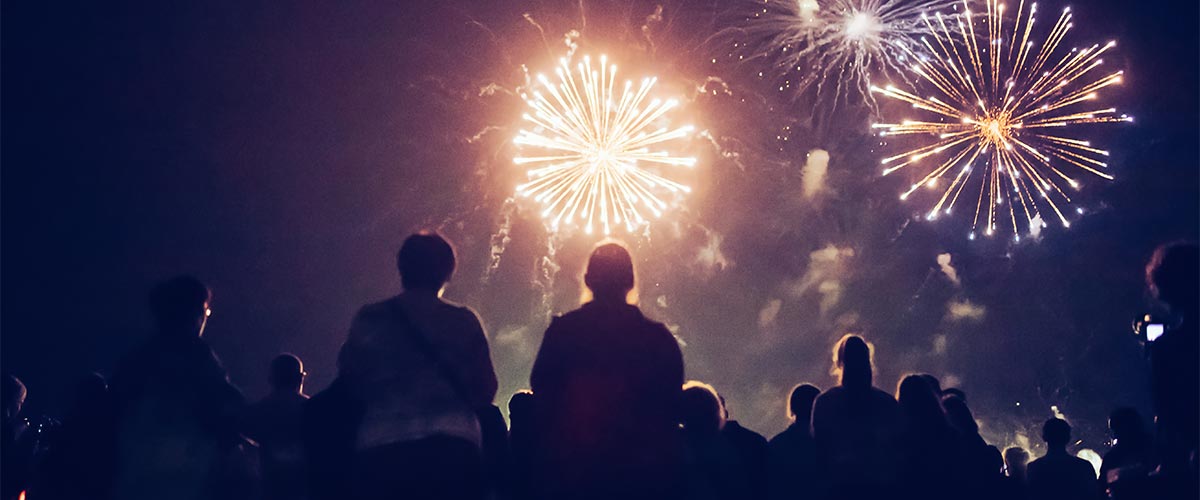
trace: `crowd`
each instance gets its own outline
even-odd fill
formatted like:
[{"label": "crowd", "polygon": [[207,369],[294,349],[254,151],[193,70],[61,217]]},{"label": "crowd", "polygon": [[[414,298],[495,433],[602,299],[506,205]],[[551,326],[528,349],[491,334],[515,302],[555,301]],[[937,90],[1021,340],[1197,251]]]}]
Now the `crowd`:
[{"label": "crowd", "polygon": [[269,362],[270,395],[249,405],[202,337],[209,315],[210,289],[191,276],[162,282],[149,293],[156,334],[124,359],[107,379],[94,374],[80,382],[71,408],[53,429],[19,415],[27,388],[11,374],[3,378],[3,499],[537,499],[1072,499],[1197,498],[1198,338],[1197,246],[1180,243],[1159,248],[1147,268],[1148,286],[1181,320],[1149,348],[1155,414],[1152,429],[1134,408],[1117,408],[1109,420],[1115,444],[1106,454],[1098,476],[1090,463],[1070,455],[1071,425],[1054,417],[1042,426],[1047,453],[1033,461],[1023,448],[996,449],[982,438],[963,391],[944,387],[930,374],[903,376],[894,394],[879,389],[873,377],[873,346],[860,335],[848,334],[834,345],[832,360],[839,383],[824,390],[810,384],[798,384],[787,397],[788,428],[769,440],[731,420],[719,393],[711,385],[687,379],[678,342],[664,325],[647,318],[629,298],[636,285],[632,257],[619,243],[601,244],[590,254],[584,279],[588,294],[580,308],[555,318],[547,329],[530,375],[530,390],[511,395],[507,424],[495,401],[497,385],[486,336],[474,311],[440,299],[455,266],[454,248],[439,235],[422,232],[407,238],[396,259],[404,293],[359,310],[339,354],[337,379],[311,398],[304,394],[305,371],[300,358],[284,353]]}]

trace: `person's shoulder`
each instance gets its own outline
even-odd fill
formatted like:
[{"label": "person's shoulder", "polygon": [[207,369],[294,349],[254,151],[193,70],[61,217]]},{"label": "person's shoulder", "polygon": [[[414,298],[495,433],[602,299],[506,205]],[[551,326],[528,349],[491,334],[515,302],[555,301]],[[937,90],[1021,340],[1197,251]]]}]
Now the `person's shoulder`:
[{"label": "person's shoulder", "polygon": [[396,297],[392,297],[387,299],[362,306],[356,314],[356,319],[373,319],[388,315],[395,306]]},{"label": "person's shoulder", "polygon": [[787,428],[769,439],[768,442],[768,447],[775,448],[785,449],[789,447],[794,443],[804,437],[794,423]]},{"label": "person's shoulder", "polygon": [[1029,462],[1026,469],[1031,471],[1036,469],[1040,469],[1047,466],[1050,461],[1049,457],[1042,456]]},{"label": "person's shoulder", "polygon": [[738,435],[740,439],[744,439],[755,443],[765,445],[768,441],[763,435],[757,432],[740,425],[737,421],[729,421],[734,427],[733,431]]},{"label": "person's shoulder", "polygon": [[889,406],[894,405],[898,406],[898,403],[892,395],[878,388],[872,387],[871,390],[871,396],[878,404],[889,405]]},{"label": "person's shoulder", "polygon": [[836,385],[831,387],[820,393],[814,401],[814,404],[819,401],[824,400],[840,398],[844,393],[846,389],[842,386]]},{"label": "person's shoulder", "polygon": [[642,317],[644,322],[645,328],[649,331],[655,332],[656,334],[665,335],[673,337],[673,335],[668,327],[664,323],[648,318],[643,315]]},{"label": "person's shoulder", "polygon": [[831,411],[836,411],[845,397],[844,389],[840,386],[834,386],[820,393],[813,401],[814,414],[819,413],[824,414]]},{"label": "person's shoulder", "polygon": [[552,317],[547,329],[547,333],[563,331],[576,331],[587,327],[595,323],[596,316],[594,312],[585,307],[581,307],[562,313],[558,314]]},{"label": "person's shoulder", "polygon": [[1094,475],[1095,473],[1095,467],[1089,461],[1079,457],[1070,457],[1072,466],[1077,468],[1082,471],[1082,470],[1086,470],[1090,473]]},{"label": "person's shoulder", "polygon": [[480,316],[473,309],[465,305],[443,299],[438,302],[440,302],[439,307],[445,314],[449,314],[463,320],[475,321],[478,322]]},{"label": "person's shoulder", "polygon": [[593,316],[593,314],[585,307],[580,307],[569,311],[558,314],[552,317],[551,322],[563,324],[584,320]]}]

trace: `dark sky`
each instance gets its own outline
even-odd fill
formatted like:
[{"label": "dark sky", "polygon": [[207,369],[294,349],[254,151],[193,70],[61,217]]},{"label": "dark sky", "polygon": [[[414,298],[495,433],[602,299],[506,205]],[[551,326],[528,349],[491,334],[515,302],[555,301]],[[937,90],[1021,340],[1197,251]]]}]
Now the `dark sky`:
[{"label": "dark sky", "polygon": [[[636,1],[261,2],[216,0],[205,2],[9,2],[3,15],[3,369],[27,380],[32,408],[57,412],[71,381],[90,370],[107,370],[146,334],[144,292],[157,280],[182,272],[195,273],[215,289],[214,313],[207,336],[237,382],[252,398],[264,394],[266,361],[281,350],[295,352],[307,362],[312,393],[332,380],[336,350],[357,307],[398,291],[393,254],[405,235],[422,227],[439,229],[457,243],[461,267],[446,296],[478,309],[489,332],[502,385],[500,401],[523,386],[548,313],[567,310],[578,296],[580,265],[595,237],[549,238],[528,207],[504,203],[522,174],[509,161],[523,103],[512,92],[523,83],[522,64],[539,71],[564,54],[563,34],[576,28],[581,52],[613,55],[630,75],[657,74],[662,88],[685,97],[684,113],[715,140],[694,139],[686,148],[700,159],[693,197],[646,236],[625,237],[640,261],[642,303],[651,315],[678,329],[691,377],[709,381],[729,399],[732,416],[771,434],[784,426],[782,399],[790,385],[806,380],[829,387],[829,345],[848,328],[863,329],[877,347],[877,385],[889,391],[903,372],[926,371],[964,386],[989,438],[1007,443],[1058,407],[1098,446],[1106,412],[1117,403],[1147,405],[1142,348],[1129,332],[1130,319],[1152,306],[1141,283],[1141,267],[1157,242],[1198,238],[1197,134],[1197,7],[1194,2],[1077,1],[1074,45],[1119,40],[1105,66],[1126,69],[1126,83],[1103,96],[1137,121],[1095,134],[1112,151],[1114,183],[1091,179],[1078,198],[1087,213],[1069,230],[1051,227],[1036,242],[966,241],[963,220],[916,221],[913,207],[897,202],[898,185],[877,176],[878,139],[870,135],[865,110],[844,107],[815,123],[801,119],[814,103],[764,90],[751,66],[709,62],[729,50],[708,37],[738,20],[726,1],[662,2],[662,21],[647,20],[659,3]],[[815,202],[800,197],[801,167],[814,147],[831,152],[826,190]],[[937,254],[950,253],[961,283],[955,286],[938,268]],[[710,75],[727,83],[730,94],[696,95]],[[493,270],[492,239],[504,227],[511,239]],[[967,304],[983,310],[978,319],[955,320],[948,307]],[[1049,14],[1063,2],[1042,1]]]}]

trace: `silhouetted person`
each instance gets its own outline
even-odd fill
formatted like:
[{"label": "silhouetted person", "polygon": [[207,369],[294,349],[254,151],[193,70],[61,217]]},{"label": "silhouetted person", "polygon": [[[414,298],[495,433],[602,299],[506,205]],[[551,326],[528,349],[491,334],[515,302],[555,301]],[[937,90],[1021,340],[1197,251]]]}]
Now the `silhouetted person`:
[{"label": "silhouetted person", "polygon": [[510,450],[507,479],[508,485],[507,490],[508,498],[525,500],[533,497],[533,469],[538,436],[538,427],[535,419],[534,396],[531,391],[523,390],[513,394],[508,403],[509,413],[509,442]]},{"label": "silhouetted person", "polygon": [[747,474],[748,483],[746,489],[740,493],[739,497],[749,499],[761,498],[765,495],[766,487],[766,475],[768,451],[768,442],[764,436],[742,426],[737,420],[731,419],[728,405],[724,397],[719,395],[725,422],[721,429],[721,433],[725,438],[736,450]]},{"label": "silhouetted person", "polygon": [[1003,453],[1006,475],[1006,480],[1003,485],[1001,498],[1015,500],[1023,500],[1028,498],[1027,473],[1027,467],[1029,459],[1029,453],[1021,447],[1008,447]]},{"label": "silhouetted person", "polygon": [[116,442],[114,499],[174,499],[211,498],[224,496],[225,459],[238,446],[240,438],[237,422],[245,404],[241,392],[229,382],[225,369],[207,343],[201,339],[209,318],[211,293],[203,283],[190,276],[179,276],[157,285],[150,293],[150,307],[156,328],[156,334],[120,364],[111,379],[116,419]]},{"label": "silhouetted person", "polygon": [[595,247],[589,259],[584,281],[593,298],[575,310],[555,318],[547,329],[530,376],[541,433],[539,467],[548,498],[661,498],[670,495],[678,462],[676,406],[683,382],[683,360],[677,341],[664,325],[647,319],[629,300],[635,281],[632,259],[624,247],[612,242]]},{"label": "silhouetted person", "polygon": [[[903,490],[908,497],[930,499],[954,497],[961,494],[960,484],[961,480],[957,437],[947,420],[937,394],[923,375],[908,375],[902,379],[897,391],[897,398],[900,409],[902,430],[900,442],[901,450],[900,470]],[[996,467],[998,475],[1000,467]]]},{"label": "silhouetted person", "polygon": [[1067,452],[1066,447],[1070,439],[1071,428],[1066,421],[1051,417],[1043,426],[1042,437],[1047,445],[1047,454],[1028,465],[1028,480],[1030,496],[1033,500],[1089,500],[1098,498],[1095,470],[1088,461],[1072,456]]},{"label": "silhouetted person", "polygon": [[943,398],[942,403],[947,420],[956,433],[958,452],[957,473],[964,483],[973,489],[976,494],[987,489],[989,482],[998,473],[992,466],[994,461],[993,452],[980,434],[977,422],[965,401],[959,395],[949,394]]},{"label": "silhouetted person", "polygon": [[27,429],[26,423],[19,415],[27,395],[27,388],[17,377],[6,374],[3,378],[3,419],[2,444],[0,444],[0,453],[3,457],[2,470],[0,474],[4,500],[15,500],[26,489],[33,460],[33,450],[22,444],[28,441],[21,438]]},{"label": "silhouetted person", "polygon": [[151,338],[125,358],[115,371],[111,384],[115,435],[113,496],[121,498],[211,498],[223,495],[228,464],[226,460],[241,441],[236,420],[245,404],[240,391],[230,383],[223,367],[213,352],[201,338],[209,319],[211,293],[205,285],[191,276],[179,276],[160,283],[150,291],[149,304],[155,330]]},{"label": "silhouetted person", "polygon": [[499,494],[508,495],[509,491],[506,476],[507,469],[510,458],[510,448],[508,438],[508,429],[502,413],[498,406],[493,404],[486,407],[478,412],[481,429],[482,450],[485,479],[485,485],[488,490]]},{"label": "silhouetted person", "polygon": [[811,433],[811,420],[813,403],[821,391],[811,384],[799,384],[791,390],[787,403],[787,415],[792,423],[782,432],[771,439],[768,446],[768,498],[774,500],[811,498],[816,471],[816,452]]},{"label": "silhouetted person", "polygon": [[32,498],[59,500],[75,499],[82,500],[102,500],[109,497],[110,482],[112,477],[113,429],[111,399],[106,380],[98,374],[92,372],[78,382],[69,408],[42,464],[35,485],[31,486]]},{"label": "silhouetted person", "polygon": [[723,402],[711,386],[697,381],[689,381],[684,385],[680,405],[680,424],[684,447],[684,479],[686,497],[690,500],[748,498],[752,493],[754,487],[751,466],[737,447],[722,430],[727,423]]},{"label": "silhouetted person", "polygon": [[480,412],[491,406],[498,386],[483,328],[473,310],[441,300],[441,295],[455,268],[455,252],[449,243],[436,233],[423,232],[407,237],[398,254],[397,262],[404,293],[381,302],[365,306],[357,313],[339,357],[339,369],[353,393],[362,400],[365,409],[357,434],[353,486],[359,498],[482,498],[485,493]]},{"label": "silhouetted person", "polygon": [[285,353],[277,356],[270,362],[268,380],[270,392],[266,397],[249,408],[246,418],[244,433],[259,444],[262,472],[264,497],[271,500],[294,499],[302,500],[306,497],[307,485],[305,457],[301,437],[301,431],[303,408],[309,397],[303,393],[303,386],[306,375],[302,361],[294,355]]},{"label": "silhouetted person", "polygon": [[1148,475],[1154,469],[1156,462],[1152,437],[1146,429],[1142,416],[1134,408],[1122,407],[1113,411],[1109,418],[1109,427],[1115,444],[1104,456],[1099,475],[1101,489],[1114,499],[1145,498],[1148,493]]},{"label": "silhouetted person", "polygon": [[[930,387],[937,396],[940,401],[945,394],[939,379],[931,374],[920,374],[920,376],[924,378]],[[953,388],[949,390],[958,390]],[[965,401],[965,395],[963,397]]]},{"label": "silhouetted person", "polygon": [[985,454],[985,469],[982,482],[976,486],[977,491],[981,491],[978,497],[982,500],[993,499],[1003,499],[1003,489],[1008,481],[1005,472],[1005,462],[1002,453],[999,448],[993,445],[988,445]]},{"label": "silhouetted person", "polygon": [[873,369],[871,348],[862,338],[855,335],[844,335],[834,349],[834,373],[840,375],[840,385],[823,392],[814,403],[812,424],[822,479],[828,483],[828,498],[877,498],[894,491],[898,481],[897,473],[899,416],[898,404],[892,396],[872,386]]},{"label": "silhouetted person", "polygon": [[943,399],[949,397],[954,397],[959,399],[964,403],[968,402],[967,396],[963,390],[955,387],[949,387],[941,390],[941,394]]},{"label": "silhouetted person", "polygon": [[1146,268],[1146,278],[1149,289],[1156,298],[1168,306],[1179,322],[1150,345],[1151,381],[1157,429],[1161,446],[1163,474],[1173,483],[1179,486],[1176,496],[1196,498],[1197,468],[1200,464],[1198,453],[1198,433],[1200,429],[1200,352],[1200,259],[1200,248],[1195,243],[1162,245],[1156,250]]},{"label": "silhouetted person", "polygon": [[317,393],[303,404],[301,432],[308,472],[308,495],[313,500],[341,500],[352,497],[354,481],[353,474],[358,432],[365,410],[363,400],[352,392],[346,379],[340,375],[325,389]]}]

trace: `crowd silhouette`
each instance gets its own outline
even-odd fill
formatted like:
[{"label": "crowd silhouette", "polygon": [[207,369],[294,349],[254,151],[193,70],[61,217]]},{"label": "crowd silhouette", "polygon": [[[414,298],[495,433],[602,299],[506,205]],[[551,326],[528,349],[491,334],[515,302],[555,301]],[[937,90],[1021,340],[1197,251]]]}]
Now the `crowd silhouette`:
[{"label": "crowd silhouette", "polygon": [[583,305],[553,319],[545,333],[530,375],[530,389],[513,394],[508,402],[508,423],[495,403],[497,384],[486,335],[475,312],[440,298],[455,269],[454,247],[436,233],[422,232],[408,237],[396,257],[403,293],[360,309],[339,352],[336,380],[310,398],[304,391],[306,373],[299,357],[284,353],[269,361],[269,395],[249,403],[202,337],[210,313],[211,290],[195,278],[183,276],[164,281],[148,294],[156,333],[121,361],[107,378],[94,373],[80,380],[71,406],[57,426],[21,415],[27,389],[15,375],[3,377],[3,499],[495,499],[499,500],[622,499],[962,499],[1031,500],[1196,498],[1198,403],[1198,253],[1195,244],[1172,244],[1158,248],[1146,269],[1148,287],[1180,320],[1148,348],[1154,405],[1153,426],[1133,408],[1116,408],[1108,419],[1114,442],[1097,474],[1091,463],[1069,454],[1072,426],[1058,417],[1045,421],[1041,434],[1048,452],[1030,462],[1030,451],[1014,447],[1001,451],[983,440],[963,390],[943,387],[931,374],[904,375],[893,393],[880,389],[874,377],[875,348],[862,334],[847,334],[832,346],[835,387],[798,384],[785,396],[789,427],[769,440],[737,423],[720,392],[702,381],[687,380],[679,343],[665,326],[646,317],[636,305],[636,275],[631,254],[617,242],[598,245],[587,260]]}]

